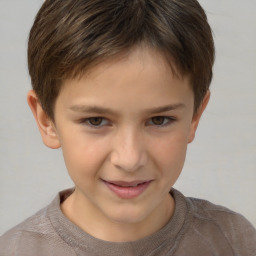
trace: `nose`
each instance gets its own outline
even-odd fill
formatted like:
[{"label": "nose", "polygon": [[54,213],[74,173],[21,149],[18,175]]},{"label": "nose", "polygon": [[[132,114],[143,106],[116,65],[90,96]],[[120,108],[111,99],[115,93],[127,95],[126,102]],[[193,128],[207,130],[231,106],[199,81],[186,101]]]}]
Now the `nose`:
[{"label": "nose", "polygon": [[147,160],[146,148],[143,142],[142,136],[134,131],[125,130],[116,135],[115,140],[114,138],[113,150],[112,150],[110,159],[111,163],[119,169],[129,172],[133,172],[138,170],[146,164]]}]

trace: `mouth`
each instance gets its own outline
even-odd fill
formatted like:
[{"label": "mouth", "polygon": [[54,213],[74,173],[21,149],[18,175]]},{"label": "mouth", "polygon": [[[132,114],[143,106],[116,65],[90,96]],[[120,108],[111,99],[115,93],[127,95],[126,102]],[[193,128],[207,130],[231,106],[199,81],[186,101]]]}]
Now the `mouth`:
[{"label": "mouth", "polygon": [[119,197],[123,199],[131,199],[137,197],[143,193],[146,190],[153,180],[137,180],[129,182],[125,181],[108,181],[102,180],[104,184],[108,187],[109,190]]}]

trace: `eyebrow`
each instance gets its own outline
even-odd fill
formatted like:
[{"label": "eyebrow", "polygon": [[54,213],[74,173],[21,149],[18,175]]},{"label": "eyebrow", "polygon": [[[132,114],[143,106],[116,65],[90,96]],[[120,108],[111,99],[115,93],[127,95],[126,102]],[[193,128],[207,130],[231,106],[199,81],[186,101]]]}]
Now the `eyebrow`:
[{"label": "eyebrow", "polygon": [[88,113],[106,114],[112,114],[112,115],[116,114],[116,112],[108,108],[97,106],[80,105],[73,105],[75,106],[71,106],[70,109],[75,112]]},{"label": "eyebrow", "polygon": [[[97,106],[91,105],[93,106],[85,105],[73,105],[75,106],[71,106],[70,109],[71,110],[75,112],[88,113],[104,114],[117,115],[118,113],[118,112],[111,109],[99,106]],[[153,114],[161,113],[169,111],[178,109],[185,108],[185,104],[181,103],[176,103],[178,104],[172,104],[156,107],[151,108],[147,109],[145,109],[141,112]]]},{"label": "eyebrow", "polygon": [[144,112],[155,114],[169,111],[178,109],[185,108],[185,104],[181,103],[176,103],[178,104],[173,104],[162,106],[157,107],[144,110],[146,111]]}]

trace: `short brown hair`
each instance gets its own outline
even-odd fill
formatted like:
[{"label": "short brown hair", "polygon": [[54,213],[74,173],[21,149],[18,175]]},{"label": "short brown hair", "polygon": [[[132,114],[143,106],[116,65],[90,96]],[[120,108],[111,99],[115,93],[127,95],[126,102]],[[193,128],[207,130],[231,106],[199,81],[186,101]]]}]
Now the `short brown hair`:
[{"label": "short brown hair", "polygon": [[214,61],[214,44],[211,30],[205,12],[196,0],[64,0],[46,0],[43,4],[36,17],[30,32],[28,44],[28,66],[32,85],[44,110],[50,118],[54,119],[54,103],[60,91],[63,79],[73,78],[83,73],[94,64],[124,52],[139,44],[145,44],[157,50],[172,61],[180,75],[189,74],[194,94],[194,112],[198,109],[210,85],[212,77],[212,68]]}]

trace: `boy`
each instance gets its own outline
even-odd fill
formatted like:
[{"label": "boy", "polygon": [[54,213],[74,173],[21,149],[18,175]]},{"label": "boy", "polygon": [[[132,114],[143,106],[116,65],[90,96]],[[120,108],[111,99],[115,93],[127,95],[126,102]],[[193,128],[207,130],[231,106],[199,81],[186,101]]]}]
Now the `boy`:
[{"label": "boy", "polygon": [[55,149],[61,147],[69,174],[76,188],[62,191],[50,205],[5,234],[0,239],[0,255],[160,255],[190,255],[256,255],[256,232],[250,223],[241,216],[223,207],[214,205],[206,201],[184,197],[181,193],[172,188],[182,170],[186,153],[187,144],[193,141],[198,123],[210,97],[209,89],[214,59],[214,48],[212,36],[204,11],[195,0],[68,0],[46,0],[39,12],[30,33],[28,49],[28,61],[33,90],[29,92],[27,98],[45,145]]}]

